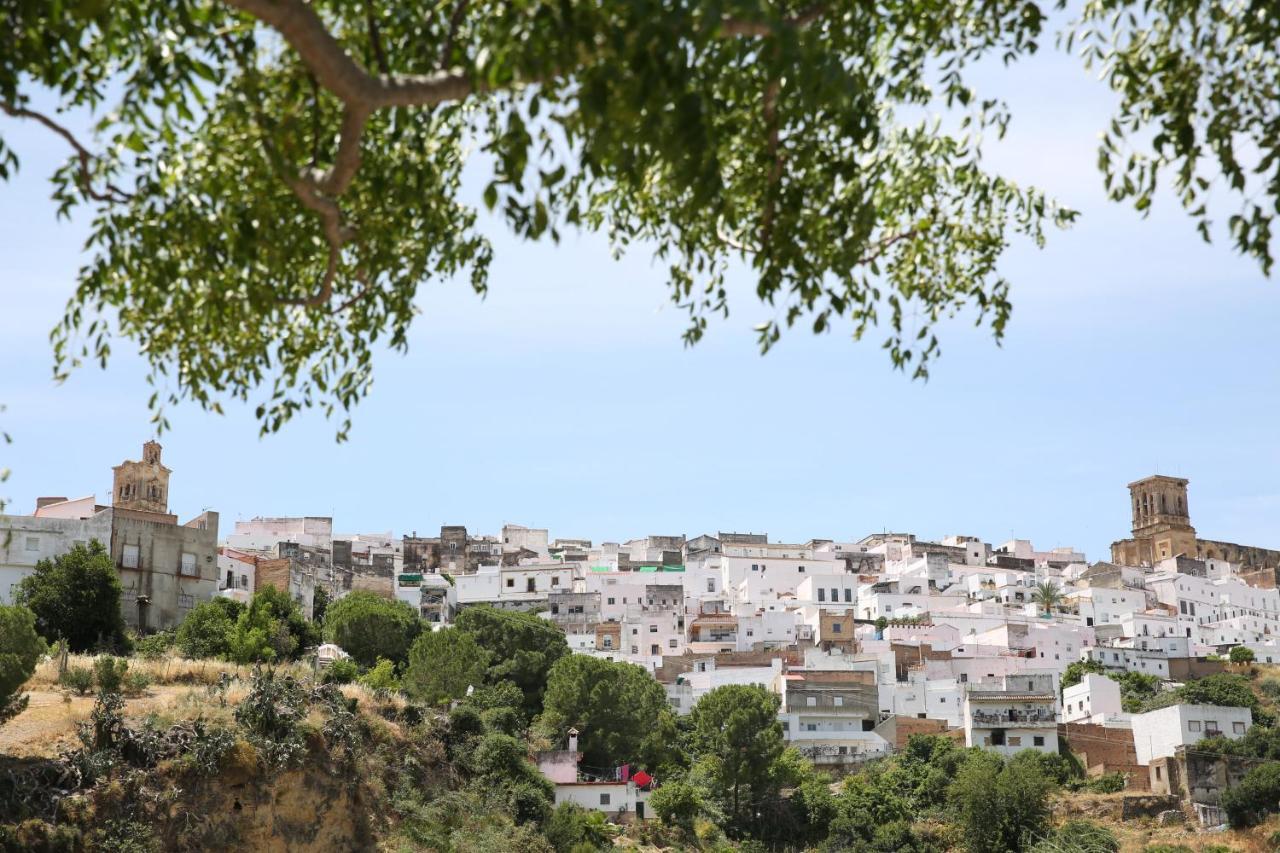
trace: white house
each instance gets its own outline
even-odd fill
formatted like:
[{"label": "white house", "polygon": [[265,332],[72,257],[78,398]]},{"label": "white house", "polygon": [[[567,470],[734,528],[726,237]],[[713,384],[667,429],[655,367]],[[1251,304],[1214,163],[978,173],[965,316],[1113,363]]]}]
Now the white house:
[{"label": "white house", "polygon": [[1235,740],[1243,737],[1252,724],[1252,716],[1249,708],[1202,705],[1179,704],[1132,716],[1131,721],[1137,758],[1139,765],[1149,765],[1153,759],[1173,756],[1177,747],[1192,745],[1207,737],[1219,735]]},{"label": "white house", "polygon": [[1106,676],[1092,673],[1085,675],[1079,683],[1063,690],[1062,721],[1067,722],[1077,722],[1105,724],[1107,720],[1117,720],[1124,714],[1119,684]]}]

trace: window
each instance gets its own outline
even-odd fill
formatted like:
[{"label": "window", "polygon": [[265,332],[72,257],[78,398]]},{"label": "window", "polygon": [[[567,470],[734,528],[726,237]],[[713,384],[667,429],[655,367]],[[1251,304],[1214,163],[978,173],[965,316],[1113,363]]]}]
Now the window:
[{"label": "window", "polygon": [[715,593],[715,582],[713,578],[707,578],[707,592],[711,593]]},{"label": "window", "polygon": [[832,602],[839,602],[839,590],[836,588],[831,588],[831,598]]},{"label": "window", "polygon": [[843,707],[843,697],[837,696],[833,698],[833,705],[837,707]]},{"label": "window", "polygon": [[25,542],[25,550],[29,552],[34,552],[39,551],[39,538],[37,537],[27,536]]},{"label": "window", "polygon": [[632,631],[632,635],[634,636],[638,634],[638,629],[633,627]]},{"label": "window", "polygon": [[514,578],[506,578],[506,585],[509,589],[514,587]]},{"label": "window", "polygon": [[660,648],[658,644],[652,644],[650,654],[656,656],[660,654]]},{"label": "window", "polygon": [[1161,769],[1159,766],[1155,766],[1154,770],[1155,772],[1155,776],[1156,780],[1161,780],[1162,776],[1161,773]]},{"label": "window", "polygon": [[842,625],[839,623],[833,623],[831,627],[832,629],[832,633],[842,633]]},{"label": "window", "polygon": [[1246,724],[1242,722],[1237,721],[1232,724],[1234,734],[1244,734],[1246,730]]},{"label": "window", "polygon": [[658,626],[655,624],[649,624],[649,633],[658,633]]},{"label": "window", "polygon": [[1033,746],[1041,747],[1045,745],[1045,741],[1043,736],[1033,736]]},{"label": "window", "polygon": [[844,600],[847,604],[852,602],[852,592],[850,588],[844,588]]},{"label": "window", "polygon": [[825,590],[821,588],[817,588],[817,602],[825,602]]},{"label": "window", "polygon": [[758,571],[759,569],[759,565],[757,564],[752,564],[751,566],[751,570],[754,571]]},{"label": "window", "polygon": [[607,600],[607,604],[610,605],[614,605],[615,603],[615,598],[610,596]]},{"label": "window", "polygon": [[754,635],[752,629],[748,629],[746,632],[746,636],[751,637]]},{"label": "window", "polygon": [[1205,729],[1206,733],[1218,733],[1219,731],[1218,725],[1217,721],[1208,720],[1210,721],[1205,721]]},{"label": "window", "polygon": [[603,647],[606,649],[612,649],[613,645],[612,637],[608,635],[603,636]]},{"label": "window", "polygon": [[638,648],[636,645],[632,645],[631,648],[631,654],[636,655],[634,654],[638,654]]},{"label": "window", "polygon": [[536,582],[535,578],[526,578],[526,592],[535,592],[536,588],[535,584]]},{"label": "window", "polygon": [[805,571],[805,566],[801,565],[797,568],[799,573],[804,573]]},{"label": "window", "polygon": [[182,552],[181,557],[180,570],[183,575],[194,576],[198,574],[196,566],[196,558],[195,554],[187,552]]},{"label": "window", "polygon": [[188,594],[178,594],[178,607],[181,609],[191,609],[194,605],[194,599],[192,595]]},{"label": "window", "polygon": [[677,638],[670,638],[668,642],[669,649],[677,649]]},{"label": "window", "polygon": [[611,795],[608,793],[600,793],[600,805],[609,805],[611,802]]},{"label": "window", "polygon": [[139,567],[139,546],[126,544],[123,548],[122,559],[122,563],[125,568],[133,568],[135,569]]},{"label": "window", "polygon": [[816,698],[811,696],[806,698],[806,707],[812,707],[816,706]]},{"label": "window", "polygon": [[1200,721],[1188,721],[1188,730],[1191,732],[1200,732],[1202,727]]},{"label": "window", "polygon": [[551,587],[558,587],[560,583],[560,578],[553,576],[551,579]]},{"label": "window", "polygon": [[1021,736],[1009,736],[1007,740],[1008,745],[1012,747],[1021,747]]},{"label": "window", "polygon": [[812,732],[817,731],[817,723],[807,723],[804,730]]}]

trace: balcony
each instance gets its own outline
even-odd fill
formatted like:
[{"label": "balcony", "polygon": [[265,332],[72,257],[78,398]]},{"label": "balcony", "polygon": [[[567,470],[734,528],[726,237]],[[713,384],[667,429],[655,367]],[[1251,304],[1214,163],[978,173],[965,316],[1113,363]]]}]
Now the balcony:
[{"label": "balcony", "polygon": [[971,718],[974,726],[980,727],[1001,728],[1024,726],[1036,727],[1056,724],[1056,715],[1051,709],[1009,709],[997,711],[985,711],[975,710],[971,712]]}]

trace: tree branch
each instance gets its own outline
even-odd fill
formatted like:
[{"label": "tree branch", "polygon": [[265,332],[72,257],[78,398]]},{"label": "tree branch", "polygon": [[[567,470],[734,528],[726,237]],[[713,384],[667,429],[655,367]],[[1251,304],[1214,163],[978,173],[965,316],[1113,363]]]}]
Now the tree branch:
[{"label": "tree branch", "polygon": [[[721,22],[721,34],[730,37],[767,37],[776,33],[777,28],[765,22],[749,21],[731,17],[724,17]],[[822,17],[826,11],[826,3],[817,3],[795,15],[783,19],[782,23],[786,28],[803,29]]]},{"label": "tree branch", "polygon": [[352,58],[330,32],[311,6],[301,0],[224,0],[228,5],[250,14],[277,31],[296,52],[303,63],[316,77],[320,84],[347,105],[361,105],[371,112],[383,107],[406,106],[432,106],[466,97],[474,91],[469,76],[458,70],[426,75],[371,75]]},{"label": "tree branch", "polygon": [[762,250],[767,250],[772,236],[773,221],[777,190],[783,172],[783,158],[779,150],[779,123],[777,113],[777,104],[780,88],[779,80],[773,79],[766,87],[763,98],[763,113],[767,131],[767,151],[772,161],[765,190],[764,207],[761,217],[761,227],[760,244]]},{"label": "tree branch", "polygon": [[907,231],[883,238],[875,243],[870,251],[859,260],[859,266],[874,262],[882,256],[894,245],[903,240],[909,239],[917,235],[918,229],[911,229]]},{"label": "tree branch", "polygon": [[388,62],[381,38],[373,5],[373,0],[364,0],[367,27],[372,50],[377,67],[384,76],[390,74]]},{"label": "tree branch", "polygon": [[447,67],[453,50],[457,33],[468,5],[468,0],[458,0],[450,18],[450,28],[445,42],[443,46],[438,64],[439,69]]},{"label": "tree branch", "polygon": [[126,202],[133,197],[109,182],[105,183],[106,193],[94,189],[91,164],[94,157],[76,138],[68,129],[41,113],[7,102],[0,102],[0,110],[13,117],[33,119],[66,140],[76,153],[79,163],[79,183],[85,194],[94,200],[105,203]]}]

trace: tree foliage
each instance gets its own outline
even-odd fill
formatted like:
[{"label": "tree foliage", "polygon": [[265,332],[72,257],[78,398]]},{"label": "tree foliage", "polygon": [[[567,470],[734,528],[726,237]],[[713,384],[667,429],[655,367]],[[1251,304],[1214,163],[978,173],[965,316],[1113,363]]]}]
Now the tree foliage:
[{"label": "tree foliage", "polygon": [[45,652],[45,643],[37,633],[35,616],[29,609],[19,606],[0,605],[0,724],[21,711],[26,706],[26,699],[18,694],[22,686],[31,676],[40,658]]},{"label": "tree foliage", "polygon": [[1235,646],[1230,651],[1229,658],[1232,663],[1240,664],[1251,663],[1255,661],[1255,655],[1252,649],[1245,646]]},{"label": "tree foliage", "polygon": [[1280,763],[1270,762],[1253,767],[1238,784],[1223,791],[1220,801],[1231,825],[1236,828],[1246,828],[1260,823],[1270,814],[1280,809]]},{"label": "tree foliage", "polygon": [[189,611],[177,631],[176,644],[185,656],[191,658],[220,658],[229,655],[232,634],[235,630],[238,618],[245,609],[244,605],[231,599],[219,596],[201,603]]},{"label": "tree foliage", "polygon": [[101,645],[116,646],[126,644],[125,624],[120,607],[122,587],[112,558],[100,541],[94,540],[87,545],[76,545],[65,554],[37,562],[33,574],[23,578],[18,587],[16,600],[34,613],[38,632],[48,640],[65,639],[73,652],[84,652]]},{"label": "tree foliage", "polygon": [[966,847],[972,853],[1024,850],[1046,833],[1049,816],[1048,796],[1055,784],[1033,763],[1024,761],[1002,762],[998,756],[986,752],[973,755],[961,768],[949,793]]},{"label": "tree foliage", "polygon": [[465,696],[469,687],[480,685],[486,674],[489,656],[471,634],[456,627],[447,627],[436,631],[427,631],[420,635],[411,648],[408,657],[408,667],[403,682],[404,691],[428,704],[441,705]]},{"label": "tree foliage", "polygon": [[559,741],[571,726],[580,732],[579,742],[584,764],[594,767],[610,767],[625,763],[638,763],[650,766],[652,757],[661,752],[662,743],[654,743],[655,736],[661,737],[664,718],[671,716],[664,688],[644,668],[628,663],[614,662],[590,656],[571,654],[560,659],[550,670],[539,727],[549,738]]},{"label": "tree foliage", "polygon": [[697,702],[691,714],[691,743],[697,757],[694,772],[706,781],[711,796],[725,816],[726,828],[733,833],[741,835],[759,831],[759,815],[767,812],[783,786],[794,782],[795,763],[782,760],[786,747],[777,713],[780,698],[760,687],[745,685],[726,685],[711,690]]},{"label": "tree foliage", "polygon": [[[566,228],[601,231],[622,251],[639,242],[665,266],[672,300],[690,313],[686,341],[699,340],[711,316],[729,311],[725,272],[734,263],[751,269],[759,299],[778,308],[778,317],[757,329],[763,348],[793,325],[866,336],[878,329],[894,364],[922,376],[939,348],[935,323],[969,309],[999,337],[1010,318],[1009,284],[997,273],[1000,256],[1016,236],[1040,243],[1047,225],[1069,223],[1073,213],[983,168],[982,138],[1002,135],[1011,117],[1002,102],[969,88],[966,69],[983,58],[1013,63],[1044,43],[1047,5],[1033,2],[848,4],[685,2],[362,4],[297,0],[129,0],[115,3],[17,3],[0,34],[0,110],[42,124],[71,146],[71,158],[54,176],[57,210],[93,209],[90,256],[54,345],[62,371],[85,358],[106,361],[113,333],[138,341],[166,400],[190,399],[207,408],[256,395],[262,428],[272,431],[306,406],[344,413],[369,390],[374,344],[405,348],[416,293],[428,280],[466,274],[476,292],[485,292],[491,251],[459,189],[467,145],[479,149],[484,203],[519,237],[556,240]],[[1234,245],[1270,270],[1271,219],[1280,189],[1280,140],[1272,107],[1280,63],[1273,49],[1280,13],[1251,0],[1112,0],[1066,6],[1077,17],[1058,37],[1100,70],[1120,101],[1098,156],[1110,195],[1146,212],[1163,177],[1209,238],[1209,187],[1239,206],[1226,223]],[[60,108],[94,107],[100,144],[78,140],[32,100],[37,92]],[[16,156],[0,141],[0,179],[17,168]]]},{"label": "tree foliage", "polygon": [[255,592],[247,608],[240,613],[228,638],[228,658],[237,663],[271,662],[293,659],[305,649],[315,645],[319,639],[319,632],[316,626],[305,619],[299,604],[282,591],[270,586],[263,586]]},{"label": "tree foliage", "polygon": [[421,619],[411,606],[402,601],[388,599],[371,592],[356,590],[328,605],[324,623],[325,637],[338,645],[364,667],[373,667],[381,657],[398,664],[406,661],[409,649],[421,630]]},{"label": "tree foliage", "polygon": [[525,698],[525,711],[533,716],[542,708],[542,697],[551,667],[562,657],[570,653],[564,634],[554,624],[533,614],[499,610],[486,605],[468,606],[455,619],[455,627],[472,635],[476,642],[489,656],[486,679],[491,685],[509,680],[523,691]]}]

